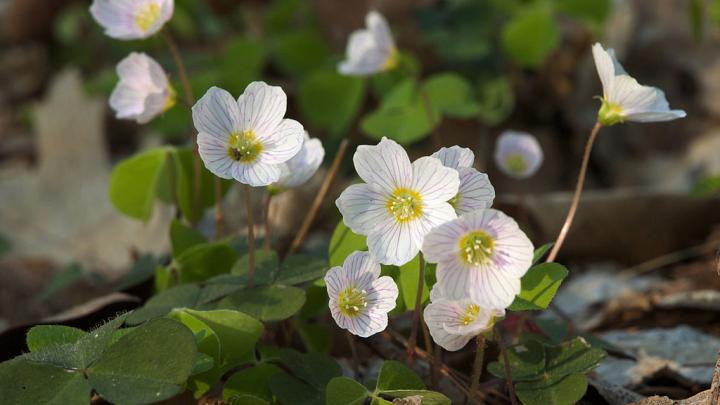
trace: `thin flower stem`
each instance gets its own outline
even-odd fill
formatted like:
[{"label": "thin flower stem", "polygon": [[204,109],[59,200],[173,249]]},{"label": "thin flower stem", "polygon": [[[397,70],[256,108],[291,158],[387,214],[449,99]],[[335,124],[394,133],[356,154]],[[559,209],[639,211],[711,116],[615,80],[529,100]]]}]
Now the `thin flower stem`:
[{"label": "thin flower stem", "polygon": [[224,236],[224,213],[222,205],[222,184],[219,177],[216,177],[214,182],[215,204],[215,240],[221,240]]},{"label": "thin flower stem", "polygon": [[271,232],[270,215],[271,203],[273,194],[268,190],[265,198],[264,207],[264,223],[265,233],[263,243],[263,248],[265,251],[269,251],[271,247]]},{"label": "thin flower stem", "polygon": [[496,324],[494,328],[495,338],[499,347],[502,356],[504,365],[506,382],[509,395],[512,405],[517,405],[517,401],[513,386],[512,373],[510,368],[509,357],[504,343],[501,334]]},{"label": "thin flower stem", "polygon": [[479,384],[483,366],[485,346],[485,337],[482,335],[478,335],[476,338],[476,343],[477,343],[475,359],[474,360],[472,373],[470,381],[471,381],[470,392],[473,401],[478,394]]},{"label": "thin flower stem", "polygon": [[322,185],[318,191],[309,211],[305,218],[288,251],[287,256],[292,255],[299,248],[307,234],[328,191],[330,186],[338,171],[341,163],[347,151],[349,145],[349,141],[346,137],[341,143],[331,166],[323,181]]},{"label": "thin flower stem", "polygon": [[254,221],[253,210],[251,198],[251,189],[249,185],[243,185],[245,196],[246,198],[247,214],[248,249],[248,287],[253,288],[255,284],[255,248]]},{"label": "thin flower stem", "polygon": [[[177,67],[179,79],[183,90],[184,102],[189,109],[194,105],[194,98],[191,85],[188,76],[182,57],[176,42],[168,30],[163,30],[163,35],[164,39]],[[193,151],[193,206],[196,211],[200,211],[201,170],[201,164],[197,142],[197,133],[193,129],[192,133]],[[224,227],[224,216],[222,204],[217,201],[222,200],[218,198],[217,189],[221,187],[221,179],[215,176],[216,202],[216,212],[215,216],[216,220],[216,235],[222,235]]]},{"label": "thin flower stem", "polygon": [[410,335],[408,340],[407,357],[406,361],[408,365],[411,365],[414,357],[416,344],[417,344],[417,336],[420,320],[422,301],[422,294],[424,283],[425,262],[422,253],[419,253],[419,269],[418,284],[415,302],[414,313]]},{"label": "thin flower stem", "polygon": [[353,370],[357,379],[359,379],[360,375],[360,362],[355,341],[353,335],[349,331],[345,331],[348,344],[350,348],[351,352],[352,360],[352,364]]},{"label": "thin flower stem", "polygon": [[[433,353],[433,342],[430,335],[429,330],[427,326],[421,312],[421,318],[420,322],[422,326],[423,338],[425,342],[425,348],[428,353]],[[430,369],[431,387],[433,389],[437,388],[438,380],[437,368],[436,361],[437,359],[433,356],[429,360],[431,371]]]},{"label": "thin flower stem", "polygon": [[575,190],[567,216],[550,253],[547,258],[546,262],[553,262],[562,246],[574,219],[579,203],[583,188],[590,156],[596,138],[602,126],[599,122],[595,122],[586,144],[579,174]]}]

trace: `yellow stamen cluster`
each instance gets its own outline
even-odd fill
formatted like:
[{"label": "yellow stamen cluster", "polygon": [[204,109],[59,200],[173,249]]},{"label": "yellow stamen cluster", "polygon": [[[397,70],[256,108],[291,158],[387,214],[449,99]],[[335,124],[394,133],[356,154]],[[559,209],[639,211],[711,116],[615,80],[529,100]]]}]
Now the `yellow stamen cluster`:
[{"label": "yellow stamen cluster", "polygon": [[140,31],[145,32],[149,31],[155,23],[160,16],[160,6],[155,3],[150,3],[146,5],[146,6],[139,10],[135,16],[135,22]]},{"label": "yellow stamen cluster", "polygon": [[251,130],[248,130],[241,133],[233,132],[229,135],[227,152],[229,157],[238,162],[247,163],[254,162],[262,152],[263,146],[261,142],[257,140],[255,133]]},{"label": "yellow stamen cluster", "polygon": [[459,251],[460,258],[468,264],[473,265],[479,265],[490,259],[494,249],[494,241],[492,237],[484,231],[477,230],[468,233],[459,240],[460,253]]},{"label": "yellow stamen cluster", "polygon": [[624,114],[622,108],[619,104],[609,102],[603,98],[601,107],[598,113],[598,120],[602,125],[607,126],[613,125],[624,121]]},{"label": "yellow stamen cluster", "polygon": [[517,174],[521,174],[525,173],[528,167],[527,161],[523,155],[519,153],[511,153],[505,156],[505,164],[508,170],[513,173]]},{"label": "yellow stamen cluster", "polygon": [[400,59],[400,57],[399,53],[396,48],[393,47],[390,53],[387,58],[384,62],[382,66],[382,70],[384,71],[391,70],[395,68],[399,65]]},{"label": "yellow stamen cluster", "polygon": [[395,217],[398,222],[406,222],[421,216],[423,204],[420,194],[413,190],[401,187],[396,189],[387,200],[386,205],[389,212]]},{"label": "yellow stamen cluster", "polygon": [[468,325],[476,320],[479,315],[480,311],[480,307],[474,304],[470,304],[466,307],[465,312],[462,321],[463,325]]},{"label": "yellow stamen cluster", "polygon": [[367,291],[353,287],[349,287],[338,294],[338,303],[340,312],[344,315],[350,317],[357,317],[367,305]]},{"label": "yellow stamen cluster", "polygon": [[163,107],[163,113],[171,108],[176,104],[176,100],[177,94],[173,87],[168,85],[168,94]]}]

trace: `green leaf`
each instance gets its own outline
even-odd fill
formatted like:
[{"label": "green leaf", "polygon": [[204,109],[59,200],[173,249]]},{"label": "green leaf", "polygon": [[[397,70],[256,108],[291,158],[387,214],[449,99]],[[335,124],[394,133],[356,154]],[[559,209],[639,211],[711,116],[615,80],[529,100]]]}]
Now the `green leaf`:
[{"label": "green leaf", "polygon": [[62,325],[39,325],[31,328],[27,333],[26,340],[28,348],[31,352],[35,352],[45,348],[67,344],[71,344],[83,337],[86,333],[80,329]]},{"label": "green leaf", "polygon": [[556,380],[558,375],[566,375],[574,373],[583,373],[590,370],[598,365],[606,356],[605,351],[591,347],[589,343],[582,337],[576,337],[575,339],[565,342],[558,346],[550,346],[546,348],[546,369],[551,372],[552,380]]},{"label": "green leaf", "polygon": [[292,374],[319,390],[324,390],[326,386],[331,379],[342,375],[342,370],[336,361],[329,356],[319,353],[300,353],[291,349],[280,349],[279,356],[282,362]]},{"label": "green leaf", "polygon": [[220,57],[218,67],[222,74],[222,87],[229,90],[233,94],[240,94],[247,85],[260,76],[261,71],[265,63],[265,53],[263,45],[257,41],[244,36],[232,39],[227,45],[224,51]]},{"label": "green leaf", "polygon": [[130,404],[151,403],[161,401],[179,393],[192,370],[197,354],[195,339],[191,331],[177,321],[165,319],[150,321],[122,338],[108,349],[87,371],[88,379],[95,390],[106,400],[117,403]]},{"label": "green leaf", "polygon": [[[414,310],[418,288],[420,259],[418,255],[411,261],[400,267],[399,273],[398,284],[405,306],[406,310],[410,311]],[[429,297],[429,290],[427,285],[424,282],[421,295],[421,303],[425,302]]]},{"label": "green leaf", "polygon": [[326,405],[363,405],[370,394],[366,388],[361,384],[347,377],[336,377],[329,382],[326,388]]},{"label": "green leaf", "polygon": [[522,382],[516,384],[515,389],[516,393],[524,405],[572,405],[577,403],[585,394],[587,387],[587,380],[585,376],[581,374],[571,374],[557,381],[550,383],[544,381]]},{"label": "green leaf", "polygon": [[269,286],[243,290],[229,296],[220,301],[219,308],[233,309],[240,311],[252,316],[262,321],[277,321],[287,319],[299,311],[305,302],[305,291],[299,288],[281,285],[273,285]]},{"label": "green leaf", "polygon": [[138,285],[150,279],[154,276],[156,268],[158,267],[158,259],[151,254],[142,254],[135,262],[130,269],[118,282],[114,289],[116,291],[122,291]]},{"label": "green leaf", "polygon": [[335,69],[319,69],[309,74],[299,83],[297,100],[300,111],[310,124],[326,130],[337,137],[343,134],[347,129],[360,108],[364,96],[365,82],[359,77],[344,76],[337,73]]},{"label": "green leaf", "polygon": [[612,5],[611,4],[611,0],[595,0],[591,1],[581,0],[557,0],[557,9],[559,11],[595,24],[600,24],[604,22],[610,13]]},{"label": "green leaf", "polygon": [[[199,162],[200,176],[199,198],[194,198],[195,180],[195,175],[193,151],[190,148],[176,149],[172,155],[173,173],[177,177],[175,181],[177,199],[181,211],[183,215],[190,223],[195,224],[202,218],[205,208],[213,206],[215,202],[214,184],[218,178],[208,171],[201,162]],[[223,195],[233,183],[228,180],[220,179],[221,183],[221,191]]]},{"label": "green leaf", "polygon": [[117,210],[126,215],[146,222],[150,219],[158,187],[166,160],[172,149],[164,147],[148,150],[140,153],[117,164],[111,175],[109,187],[109,195],[111,201]]},{"label": "green leaf", "polygon": [[211,363],[207,369],[199,370],[198,361],[202,361],[201,355],[196,359],[191,372],[192,376],[187,383],[187,387],[197,399],[206,392],[216,383],[217,383],[222,375],[222,371],[220,366],[221,358],[221,345],[220,340],[216,333],[205,322],[190,314],[185,310],[174,310],[167,316],[180,322],[193,332],[199,353],[210,360]]},{"label": "green leaf", "polygon": [[[534,340],[529,341],[510,347],[507,352],[514,381],[532,380],[537,378],[542,374],[545,369],[545,348],[542,343]],[[501,378],[505,378],[504,360],[499,356],[499,361],[488,364],[488,371],[494,375]]]},{"label": "green leaf", "polygon": [[226,402],[230,405],[271,405],[271,403],[261,398],[248,394],[239,394],[229,398]]},{"label": "green leaf", "polygon": [[510,79],[503,77],[499,77],[484,82],[480,84],[478,91],[479,114],[481,121],[490,126],[497,125],[509,117],[513,111],[515,104],[515,96]]},{"label": "green leaf", "polygon": [[422,86],[422,91],[429,100],[432,107],[441,113],[452,117],[465,118],[471,118],[478,114],[480,107],[474,99],[472,92],[472,86],[465,78],[456,73],[448,72],[433,75],[426,79]]},{"label": "green leaf", "polygon": [[53,275],[44,288],[34,299],[38,302],[42,302],[46,301],[54,296],[59,292],[83,279],[84,275],[82,267],[76,263],[72,263],[57,273]]},{"label": "green leaf", "polygon": [[123,314],[111,320],[99,327],[87,333],[72,343],[66,343],[57,345],[47,346],[40,350],[26,354],[26,358],[35,362],[44,363],[67,369],[84,369],[97,360],[112,342],[113,334],[125,322],[126,315]]},{"label": "green leaf", "polygon": [[519,13],[502,29],[502,42],[505,52],[523,67],[534,68],[541,66],[550,52],[558,45],[560,34],[557,25],[549,7],[539,6],[525,10]]},{"label": "green leaf", "polygon": [[323,324],[312,324],[303,322],[298,328],[298,332],[303,343],[307,349],[308,352],[314,352],[329,353],[332,346],[332,334],[329,327]]},{"label": "green leaf", "polygon": [[395,361],[387,360],[383,364],[378,377],[376,389],[377,392],[382,392],[390,390],[424,390],[425,386],[421,378],[413,371],[399,362]]},{"label": "green leaf", "polygon": [[257,366],[239,371],[231,376],[225,383],[223,387],[223,397],[226,402],[235,397],[250,394],[267,401],[272,401],[272,393],[269,386],[270,379],[276,374],[280,373],[284,373],[282,369],[272,364],[258,364]]},{"label": "green leaf", "polygon": [[45,364],[34,363],[25,359],[18,358],[0,364],[0,397],[4,403],[9,404],[77,405],[86,405],[90,403],[91,386],[87,382],[82,373],[70,371]]},{"label": "green leaf", "polygon": [[229,273],[233,265],[237,259],[235,252],[227,243],[221,242],[215,242],[196,245],[187,249],[176,259],[175,264],[180,277],[180,281],[184,283],[206,280],[214,276],[222,274]]},{"label": "green leaf", "polygon": [[308,30],[285,32],[272,39],[272,55],[274,63],[279,70],[286,75],[292,77],[302,77],[323,64],[324,64],[330,54],[330,50],[327,44],[317,31]]},{"label": "green leaf", "polygon": [[[255,253],[255,285],[266,285],[272,283],[274,277],[279,267],[279,259],[277,254],[275,251],[257,250]],[[249,255],[245,254],[233,266],[231,270],[231,274],[241,276],[247,281],[249,265]]]},{"label": "green leaf", "polygon": [[215,301],[243,289],[247,287],[247,277],[229,274],[223,274],[204,281],[197,303],[203,305]]},{"label": "green leaf", "polygon": [[186,225],[177,219],[173,219],[170,226],[170,238],[172,249],[172,256],[177,259],[181,254],[189,248],[199,244],[207,243],[207,239],[198,231]]},{"label": "green leaf", "polygon": [[213,357],[201,352],[198,352],[198,356],[196,359],[191,372],[191,376],[195,376],[199,374],[205,373],[213,368],[215,363]]},{"label": "green leaf", "polygon": [[509,310],[515,311],[530,310],[539,310],[546,309],[554,297],[562,281],[568,274],[567,268],[557,263],[542,263],[533,267],[521,278],[521,291],[509,308]]},{"label": "green leaf", "polygon": [[538,263],[552,247],[554,244],[554,242],[549,242],[535,249],[533,256],[532,263],[534,265]]},{"label": "green leaf", "polygon": [[337,224],[330,241],[328,253],[329,255],[329,264],[331,267],[342,266],[346,258],[355,251],[367,251],[366,238],[367,237],[353,233],[342,220]]},{"label": "green leaf", "polygon": [[278,402],[283,405],[294,405],[298,404],[309,405],[325,405],[325,396],[324,392],[313,387],[296,378],[284,373],[279,373],[272,376],[269,385],[272,392],[277,398]]},{"label": "green leaf", "polygon": [[300,254],[287,257],[282,264],[282,268],[275,283],[287,285],[296,285],[322,278],[328,269],[325,259],[309,255]]},{"label": "green leaf", "polygon": [[407,80],[398,84],[386,96],[378,109],[364,117],[361,122],[361,129],[369,136],[378,140],[384,136],[403,144],[409,144],[420,140],[426,137],[440,120],[440,116],[432,107],[426,97],[421,97],[414,80]]},{"label": "green leaf", "polygon": [[194,284],[187,284],[171,288],[161,292],[148,300],[143,307],[132,312],[127,319],[127,323],[131,325],[136,325],[146,321],[164,316],[174,308],[192,307],[197,303],[201,288]]},{"label": "green leaf", "polygon": [[[711,175],[702,178],[695,184],[690,193],[692,196],[701,197],[710,196],[716,194],[720,191],[720,175],[715,176]],[[718,18],[720,18],[720,1],[718,1],[718,10],[719,15]]]},{"label": "green leaf", "polygon": [[4,236],[0,233],[0,257],[4,256],[7,253],[12,249],[12,245],[10,241]]},{"label": "green leaf", "polygon": [[451,400],[447,397],[439,392],[424,390],[388,390],[382,391],[382,395],[394,398],[404,398],[418,396],[422,396],[422,405],[451,405]]}]

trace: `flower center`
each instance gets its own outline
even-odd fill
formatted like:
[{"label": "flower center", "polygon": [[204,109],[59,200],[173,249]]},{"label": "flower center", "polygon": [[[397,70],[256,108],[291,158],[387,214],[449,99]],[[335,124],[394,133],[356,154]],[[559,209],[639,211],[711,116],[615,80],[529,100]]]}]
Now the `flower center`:
[{"label": "flower center", "polygon": [[251,130],[247,130],[241,133],[233,132],[229,135],[227,153],[229,157],[238,162],[246,163],[250,163],[256,160],[260,154],[263,148],[262,143],[257,140],[255,133]]},{"label": "flower center", "polygon": [[406,222],[419,217],[422,213],[422,198],[418,192],[402,187],[396,189],[387,200],[386,206],[390,213],[395,217],[398,222]]},{"label": "flower center", "polygon": [[461,320],[462,320],[463,325],[468,325],[476,320],[479,315],[480,311],[480,307],[474,304],[469,304],[466,308],[463,316]]},{"label": "flower center", "polygon": [[624,118],[623,108],[617,103],[612,103],[603,98],[601,107],[598,113],[598,121],[603,125],[608,126],[623,122]]},{"label": "flower center", "polygon": [[339,293],[338,298],[339,309],[342,314],[349,317],[357,317],[366,306],[367,308],[367,292],[354,287],[349,287]]},{"label": "flower center", "polygon": [[149,3],[144,7],[138,11],[138,12],[135,16],[135,22],[140,31],[145,32],[149,31],[160,16],[160,6],[155,3]]},{"label": "flower center", "polygon": [[390,52],[390,53],[384,62],[382,66],[382,70],[389,70],[393,69],[398,66],[400,60],[399,53],[395,47],[393,47]]},{"label": "flower center", "polygon": [[492,254],[494,249],[494,241],[492,237],[484,231],[477,230],[468,233],[464,237],[460,239],[460,258],[470,265],[479,265],[488,260]]},{"label": "flower center", "polygon": [[505,156],[505,162],[507,169],[513,173],[520,175],[526,172],[528,167],[527,161],[523,155],[519,153],[511,153]]}]

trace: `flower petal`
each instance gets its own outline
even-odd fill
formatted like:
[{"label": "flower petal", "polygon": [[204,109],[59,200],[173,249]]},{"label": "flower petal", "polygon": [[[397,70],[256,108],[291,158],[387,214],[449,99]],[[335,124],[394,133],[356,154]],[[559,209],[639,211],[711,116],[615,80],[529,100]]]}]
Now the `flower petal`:
[{"label": "flower petal", "polygon": [[221,140],[206,133],[200,132],[197,139],[198,145],[198,150],[201,158],[205,166],[209,171],[217,176],[225,179],[229,179],[233,178],[232,173],[232,169],[235,162],[228,155],[226,142]]},{"label": "flower petal", "polygon": [[280,124],[286,112],[287,104],[287,98],[285,93],[280,86],[270,86],[263,82],[256,81],[249,84],[242,95],[237,99],[241,120],[241,127],[243,131],[248,130],[253,130],[260,141],[273,135]]},{"label": "flower petal", "polygon": [[286,162],[296,155],[302,147],[305,132],[302,125],[297,121],[290,119],[283,119],[272,131],[267,137],[262,140],[263,150],[259,156],[259,160],[265,163],[272,164],[278,164]]},{"label": "flower petal", "polygon": [[345,224],[354,232],[358,234],[367,235],[379,226],[382,222],[390,220],[392,218],[386,206],[386,197],[367,184],[353,184],[343,191],[336,201],[336,205],[341,213]]},{"label": "flower petal", "polygon": [[410,187],[412,180],[413,168],[406,152],[400,145],[393,141],[383,137],[381,141],[376,146],[366,145],[359,145],[353,157],[354,165],[358,174],[366,183],[380,186],[382,190],[391,193],[396,189],[402,187]]},{"label": "flower petal", "polygon": [[421,194],[424,204],[431,204],[439,202],[445,202],[449,200],[457,194],[459,189],[459,175],[456,170],[443,166],[439,159],[432,157],[421,157],[412,163],[412,169],[413,173],[411,189]]},{"label": "flower petal", "polygon": [[270,164],[260,161],[256,161],[251,164],[246,164],[239,162],[235,162],[232,167],[232,177],[239,182],[255,187],[267,186],[277,181],[280,175],[280,167],[277,165]]},{"label": "flower petal", "polygon": [[396,301],[399,293],[398,288],[394,280],[388,276],[382,276],[372,282],[372,286],[368,293],[368,307],[375,311],[388,312],[394,309],[396,305]]},{"label": "flower petal", "polygon": [[459,256],[459,248],[458,241],[468,230],[463,221],[455,220],[451,220],[432,229],[425,237],[422,247],[422,251],[425,259],[431,263],[438,263],[456,260]]},{"label": "flower petal", "polygon": [[216,138],[221,141],[227,142],[229,135],[233,132],[241,131],[240,118],[239,110],[237,104],[231,95],[226,91],[217,87],[211,87],[206,93],[192,108],[192,115],[195,128],[201,133],[205,133]]},{"label": "flower petal", "polygon": [[276,183],[275,187],[282,188],[292,188],[297,187],[307,182],[315,173],[323,162],[325,151],[320,140],[316,138],[310,139],[305,131],[305,138],[301,150],[282,167],[282,172],[280,180]]},{"label": "flower petal", "polygon": [[455,169],[472,167],[474,162],[474,153],[468,148],[464,148],[456,145],[448,148],[444,147],[431,155],[431,156],[439,159],[444,166]]},{"label": "flower petal", "polygon": [[457,351],[464,347],[474,335],[470,334],[466,335],[448,333],[444,326],[448,322],[462,316],[461,308],[452,301],[442,300],[428,304],[423,313],[426,324],[434,341],[443,348],[449,351]]},{"label": "flower petal", "polygon": [[460,178],[460,186],[457,201],[455,205],[455,210],[459,215],[472,212],[479,209],[488,208],[491,206],[495,197],[495,191],[486,174],[482,173],[471,167],[459,168]]},{"label": "flower petal", "polygon": [[379,12],[372,10],[365,16],[365,22],[369,32],[371,33],[377,46],[382,49],[388,50],[394,47],[394,44],[391,31],[387,21]]},{"label": "flower petal", "polygon": [[484,308],[507,308],[514,300],[516,295],[520,293],[521,285],[520,278],[504,271],[505,269],[497,266],[490,262],[488,264],[479,266],[477,269],[473,269],[472,274],[477,277],[472,283],[472,287],[468,291],[470,298],[480,306]]},{"label": "flower petal", "polygon": [[613,59],[607,51],[603,48],[601,44],[597,43],[592,46],[592,51],[598,73],[603,87],[604,97],[607,98],[611,87],[613,86],[613,82],[616,74],[615,71]]},{"label": "flower petal", "polygon": [[343,289],[347,288],[347,280],[344,274],[342,267],[336,266],[330,269],[329,269],[324,278],[328,295],[332,299],[337,299],[338,295]]},{"label": "flower petal", "polygon": [[413,235],[408,222],[401,223],[392,218],[382,222],[378,228],[368,235],[367,240],[369,251],[376,259],[380,264],[401,266],[413,259],[417,254],[419,250],[419,245],[413,239]]},{"label": "flower petal", "polygon": [[348,285],[354,286],[355,288],[367,290],[371,289],[373,282],[379,277],[381,269],[379,264],[367,252],[355,251],[346,258],[343,264],[343,270],[348,283]]}]

